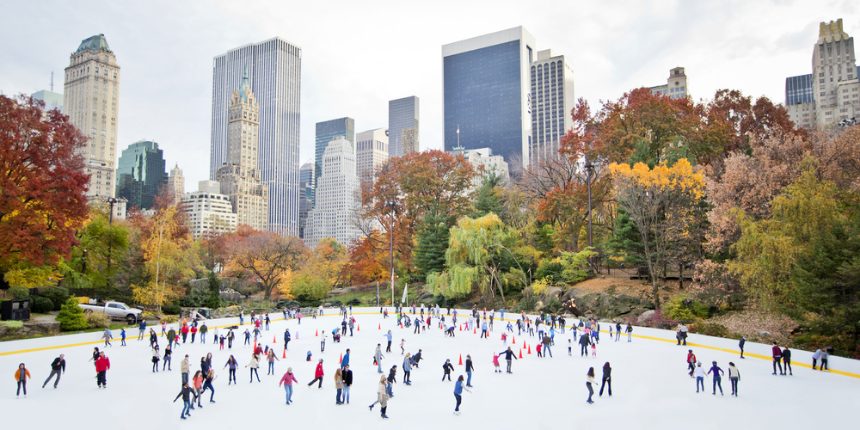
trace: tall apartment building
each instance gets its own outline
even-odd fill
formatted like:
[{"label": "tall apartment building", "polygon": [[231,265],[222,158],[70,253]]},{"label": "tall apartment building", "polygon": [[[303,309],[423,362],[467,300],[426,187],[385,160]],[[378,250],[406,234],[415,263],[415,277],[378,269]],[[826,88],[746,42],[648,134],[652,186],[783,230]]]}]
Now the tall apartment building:
[{"label": "tall apartment building", "polygon": [[338,137],[343,137],[354,146],[355,142],[355,136],[354,119],[347,117],[316,123],[315,148],[314,184],[318,184],[318,179],[322,173],[322,158],[329,143]]},{"label": "tall apartment building", "polygon": [[452,151],[458,144],[466,149],[492,148],[493,153],[501,156],[510,163],[514,158],[523,166],[528,165],[531,134],[530,66],[533,61],[533,50],[536,45],[534,37],[521,26],[510,29],[449,44],[442,46],[444,145],[446,151]]},{"label": "tall apartment building", "polygon": [[374,181],[382,167],[389,160],[390,146],[388,132],[390,130],[383,128],[376,129],[358,133],[356,148],[357,173],[361,183],[372,182]]},{"label": "tall apartment building", "polygon": [[69,119],[89,140],[79,151],[84,155],[86,164],[85,171],[91,175],[88,187],[87,196],[91,198],[95,196],[115,197],[116,183],[116,158],[118,119],[118,107],[120,76],[120,68],[117,64],[115,56],[102,33],[83,40],[75,52],[71,54],[69,66],[65,70],[63,112]]},{"label": "tall apartment building", "polygon": [[155,198],[167,183],[168,178],[165,168],[165,162],[162,151],[155,141],[141,140],[130,145],[127,149],[123,150],[118,162],[118,167],[116,172],[117,182],[115,196],[127,199],[127,208],[135,207],[139,210],[148,210],[154,207]]},{"label": "tall apartment building", "polygon": [[46,90],[41,90],[37,92],[30,95],[32,99],[43,101],[45,104],[45,110],[59,109],[61,112],[63,107],[63,94],[56,93],[52,91]]},{"label": "tall apartment building", "polygon": [[185,179],[182,170],[178,168],[178,163],[174,168],[170,170],[167,183],[168,192],[173,196],[174,204],[178,204],[180,203],[185,192]]},{"label": "tall apartment building", "polygon": [[544,50],[537,53],[537,60],[531,64],[530,76],[531,82],[531,126],[532,134],[530,152],[530,163],[534,164],[541,160],[559,156],[560,142],[567,130],[572,126],[570,112],[575,104],[573,71],[563,55],[557,55],[551,50]]},{"label": "tall apartment building", "polygon": [[300,188],[301,194],[300,198],[299,221],[299,237],[305,240],[306,236],[305,230],[309,211],[313,208],[314,192],[314,164],[313,160],[309,160],[300,167]]},{"label": "tall apartment building", "polygon": [[671,69],[665,85],[661,85],[650,87],[653,94],[661,94],[673,99],[685,97],[690,97],[689,90],[688,79],[685,73],[685,67],[676,67]]},{"label": "tall apartment building", "polygon": [[248,77],[246,73],[239,88],[233,92],[229,108],[227,133],[228,137],[227,162],[216,170],[216,180],[220,182],[221,193],[230,197],[233,211],[237,216],[237,223],[247,225],[257,230],[267,231],[269,218],[269,191],[267,186],[262,183],[261,170],[257,167],[260,151],[260,108],[248,81]]},{"label": "tall apartment building", "polygon": [[800,127],[811,128],[816,125],[824,125],[833,124],[843,120],[855,117],[860,109],[860,82],[858,78],[860,67],[857,68],[853,38],[844,32],[842,18],[835,21],[819,23],[819,37],[813,49],[812,62],[812,74],[786,78],[786,107],[792,120]]},{"label": "tall apartment building", "polygon": [[229,196],[220,194],[220,184],[216,181],[200,181],[197,192],[188,193],[181,196],[180,206],[188,215],[188,224],[194,239],[211,233],[216,234],[229,233],[235,231],[237,224],[237,216],[233,211],[232,204]]},{"label": "tall apartment building", "polygon": [[389,157],[399,157],[412,152],[420,152],[419,135],[419,99],[416,95],[389,101],[388,141],[389,153]]},{"label": "tall apartment building", "polygon": [[214,58],[213,71],[210,179],[216,179],[217,169],[228,162],[228,112],[233,91],[241,84],[243,73],[247,71],[250,88],[257,98],[259,108],[259,136],[258,167],[261,179],[268,191],[268,230],[283,234],[298,235],[299,187],[299,149],[301,71],[302,48],[281,38],[277,37],[262,42],[245,45],[231,50]]},{"label": "tall apartment building", "polygon": [[322,175],[319,176],[316,188],[316,199],[314,208],[309,214],[306,229],[306,242],[312,249],[324,238],[333,238],[342,244],[348,246],[360,236],[360,231],[355,225],[353,218],[360,202],[356,200],[356,195],[359,188],[358,178],[356,174],[356,160],[352,143],[342,136],[338,136],[328,144],[322,158]]}]

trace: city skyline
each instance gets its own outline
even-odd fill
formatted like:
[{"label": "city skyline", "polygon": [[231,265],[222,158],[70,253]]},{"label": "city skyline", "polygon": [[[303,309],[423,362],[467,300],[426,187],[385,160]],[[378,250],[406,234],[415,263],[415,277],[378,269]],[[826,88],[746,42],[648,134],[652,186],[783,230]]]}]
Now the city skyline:
[{"label": "city skyline", "polygon": [[[583,96],[593,107],[638,86],[662,82],[668,70],[681,65],[695,80],[694,98],[710,98],[718,88],[738,89],[753,97],[766,96],[778,104],[784,101],[785,77],[809,74],[809,49],[817,38],[819,23],[843,18],[847,34],[860,34],[860,20],[849,2],[834,1],[821,5],[810,1],[735,5],[720,2],[704,5],[645,5],[634,2],[603,7],[586,4],[551,5],[559,12],[547,17],[540,4],[527,8],[506,2],[490,9],[467,3],[456,16],[420,6],[398,7],[399,13],[427,15],[421,22],[395,25],[413,35],[446,23],[442,30],[409,40],[390,37],[392,29],[363,31],[360,37],[347,39],[303,20],[299,16],[319,12],[323,6],[309,5],[286,20],[259,16],[277,16],[290,7],[276,4],[230,5],[216,2],[193,5],[171,5],[168,9],[137,6],[90,8],[55,2],[48,5],[16,4],[6,8],[10,16],[30,16],[40,22],[63,23],[42,26],[38,36],[25,38],[1,52],[0,91],[7,95],[30,94],[49,88],[51,71],[57,88],[70,54],[81,40],[104,32],[123,71],[122,127],[118,127],[118,149],[145,138],[160,142],[168,165],[180,164],[190,185],[208,178],[210,165],[189,160],[208,160],[210,147],[212,58],[236,47],[280,36],[303,48],[300,161],[313,157],[314,123],[350,115],[362,131],[387,126],[387,101],[413,94],[422,99],[421,149],[442,149],[442,108],[440,46],[517,26],[525,27],[536,37],[538,50],[551,48],[566,57],[575,71],[577,97]],[[346,25],[370,14],[364,7],[345,3],[326,12],[332,26]],[[362,70],[360,60],[372,50],[397,53],[399,59],[384,69]],[[17,20],[0,30],[6,36],[26,33],[27,20]],[[766,71],[751,75],[742,69]]]}]

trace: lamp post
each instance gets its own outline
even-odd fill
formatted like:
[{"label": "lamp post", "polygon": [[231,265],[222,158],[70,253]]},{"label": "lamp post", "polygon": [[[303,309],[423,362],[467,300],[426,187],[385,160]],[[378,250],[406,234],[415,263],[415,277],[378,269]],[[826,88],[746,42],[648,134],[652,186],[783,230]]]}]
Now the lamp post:
[{"label": "lamp post", "polygon": [[390,215],[389,229],[390,241],[390,285],[392,297],[391,303],[394,305],[394,280],[395,278],[393,266],[394,265],[393,246],[393,239],[394,235],[393,226],[394,212],[396,204],[396,200],[392,200],[387,203],[391,210]]},{"label": "lamp post", "polygon": [[586,161],[585,168],[587,172],[587,178],[588,200],[588,241],[589,247],[593,247],[592,232],[592,202],[591,181],[591,177],[594,167],[591,163],[586,156]]}]

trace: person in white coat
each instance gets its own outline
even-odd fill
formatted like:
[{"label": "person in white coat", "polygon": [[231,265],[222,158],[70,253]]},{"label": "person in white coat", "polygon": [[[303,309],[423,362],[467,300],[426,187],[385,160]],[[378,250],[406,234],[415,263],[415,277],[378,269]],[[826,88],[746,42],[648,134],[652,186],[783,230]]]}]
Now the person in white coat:
[{"label": "person in white coat", "polygon": [[255,374],[259,382],[261,382],[259,376],[258,371],[259,365],[259,361],[256,355],[252,354],[250,362],[245,367],[250,369],[250,381],[252,384]]}]

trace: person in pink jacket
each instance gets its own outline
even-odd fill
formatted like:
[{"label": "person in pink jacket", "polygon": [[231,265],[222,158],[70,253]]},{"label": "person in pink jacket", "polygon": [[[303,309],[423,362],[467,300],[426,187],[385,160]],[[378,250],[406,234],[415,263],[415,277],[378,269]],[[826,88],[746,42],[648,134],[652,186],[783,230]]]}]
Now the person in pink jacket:
[{"label": "person in pink jacket", "polygon": [[493,355],[493,359],[492,361],[495,368],[494,373],[499,372],[497,373],[501,373],[499,360],[498,357],[500,357],[496,354]]},{"label": "person in pink jacket", "polygon": [[292,390],[292,382],[298,382],[292,372],[291,366],[279,381],[279,387],[283,384],[285,389],[286,395],[286,403],[288,406],[291,402]]},{"label": "person in pink jacket", "polygon": [[320,359],[316,368],[315,373],[315,379],[312,380],[308,385],[309,387],[315,383],[315,382],[319,381],[319,388],[321,389],[324,374],[323,369],[323,359]]}]

